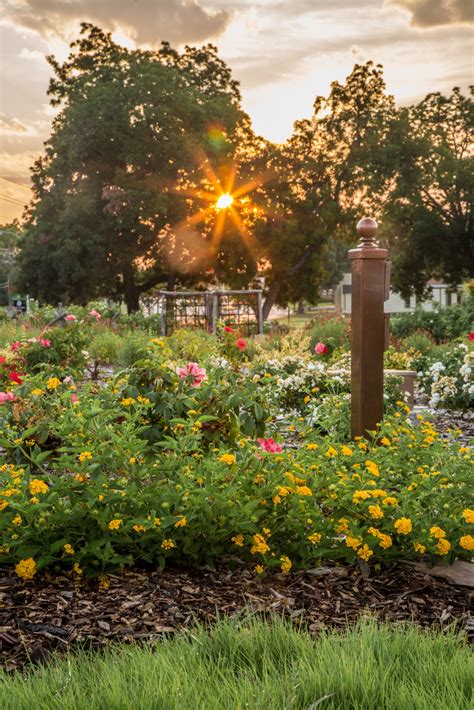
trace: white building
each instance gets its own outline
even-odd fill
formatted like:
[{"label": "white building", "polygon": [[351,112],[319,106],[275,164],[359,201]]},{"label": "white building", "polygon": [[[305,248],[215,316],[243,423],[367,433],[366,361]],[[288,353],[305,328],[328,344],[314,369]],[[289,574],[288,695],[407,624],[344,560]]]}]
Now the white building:
[{"label": "white building", "polygon": [[[395,313],[412,312],[417,307],[428,311],[433,309],[436,304],[443,307],[456,304],[460,301],[457,291],[454,291],[445,284],[432,280],[427,283],[431,289],[431,294],[428,299],[421,301],[415,296],[405,299],[391,289],[389,298],[385,303],[385,313]],[[351,313],[351,273],[345,273],[342,280],[335,289],[334,300],[337,309],[340,313],[345,314]]]}]

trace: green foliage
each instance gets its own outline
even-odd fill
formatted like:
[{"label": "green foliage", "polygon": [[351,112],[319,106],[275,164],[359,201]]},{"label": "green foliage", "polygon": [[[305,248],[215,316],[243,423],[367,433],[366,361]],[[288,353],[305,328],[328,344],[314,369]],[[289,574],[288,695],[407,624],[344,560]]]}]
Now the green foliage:
[{"label": "green foliage", "polygon": [[[412,428],[404,420],[406,406],[401,401],[393,418],[387,418],[374,441],[341,446],[339,437],[316,437],[304,423],[290,427],[300,446],[284,448],[281,453],[268,453],[257,446],[258,429],[248,434],[249,417],[258,420],[257,402],[249,400],[251,409],[244,411],[235,380],[224,390],[211,384],[195,388],[164,373],[148,397],[93,385],[72,392],[66,385],[50,381],[38,390],[38,379],[16,387],[17,398],[4,417],[0,442],[6,453],[5,465],[0,469],[3,511],[0,521],[1,563],[16,563],[19,576],[25,575],[24,565],[55,570],[74,569],[77,574],[93,575],[110,571],[124,564],[149,563],[211,564],[222,558],[235,558],[267,568],[312,567],[321,559],[386,561],[408,559],[452,560],[456,556],[469,559],[474,543],[465,510],[468,506],[472,459],[468,450],[440,440],[427,420]],[[155,427],[161,427],[160,437],[149,438]],[[213,435],[215,447],[209,450],[207,443]]]},{"label": "green foliage", "polygon": [[329,710],[352,710],[356,708],[383,708],[387,710],[436,708],[466,710],[472,707],[472,658],[464,638],[451,633],[425,632],[412,625],[380,625],[364,619],[354,628],[341,631],[321,632],[315,637],[281,619],[262,620],[252,615],[239,619],[220,620],[210,628],[200,627],[152,645],[109,646],[104,653],[82,651],[20,674],[0,673],[0,701],[5,710],[24,710],[34,706],[42,710],[83,710],[87,708],[160,707],[175,710],[186,708],[205,708],[209,710],[246,707],[261,710],[271,707],[277,710],[312,708],[319,702]]},{"label": "green foliage", "polygon": [[403,345],[404,348],[417,352],[423,355],[429,354],[435,346],[433,339],[424,331],[420,330],[416,330],[404,338]]},{"label": "green foliage", "polygon": [[[198,50],[187,47],[181,55],[166,45],[159,51],[129,50],[116,44],[110,34],[83,22],[80,39],[71,44],[71,55],[62,65],[49,57],[54,73],[49,89],[52,104],[62,108],[54,121],[52,134],[46,145],[46,154],[36,162],[33,175],[35,199],[30,211],[20,263],[24,287],[33,295],[44,301],[62,300],[83,303],[94,297],[118,295],[125,299],[129,311],[137,310],[139,295],[157,284],[166,282],[170,273],[192,270],[194,256],[203,256],[188,246],[187,267],[179,266],[184,247],[179,233],[175,234],[168,226],[181,223],[188,211],[186,192],[174,188],[202,183],[206,162],[218,166],[232,157],[236,144],[248,130],[248,119],[240,108],[238,91],[227,67],[217,56],[216,50],[211,44]],[[222,140],[216,145],[208,143],[210,123],[216,126]],[[192,233],[191,242],[202,251],[207,246]]]},{"label": "green foliage", "polygon": [[472,197],[474,193],[472,141],[474,106],[472,99],[474,88],[470,87],[470,95],[464,96],[458,87],[448,96],[431,93],[418,104],[400,111],[396,146],[398,167],[395,184],[386,207],[385,221],[387,226],[385,233],[392,239],[393,283],[404,296],[413,291],[422,296],[425,292],[428,280],[433,277],[442,279],[453,286],[474,275],[474,260],[472,218]]},{"label": "green foliage", "polygon": [[340,348],[347,349],[350,345],[350,321],[343,317],[339,317],[332,314],[328,316],[318,316],[314,324],[311,329],[311,350],[314,350],[315,343],[321,342],[328,346],[331,351]]},{"label": "green foliage", "polygon": [[474,301],[461,305],[455,305],[443,308],[437,307],[430,311],[418,309],[413,312],[392,316],[390,322],[390,333],[397,338],[404,338],[418,331],[423,331],[437,343],[440,343],[467,336],[471,331],[474,320]]}]

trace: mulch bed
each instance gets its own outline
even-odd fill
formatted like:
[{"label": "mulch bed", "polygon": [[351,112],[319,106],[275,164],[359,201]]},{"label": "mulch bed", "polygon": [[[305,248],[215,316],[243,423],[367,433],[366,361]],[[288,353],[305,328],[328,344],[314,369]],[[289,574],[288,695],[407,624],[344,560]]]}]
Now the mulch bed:
[{"label": "mulch bed", "polygon": [[474,624],[468,612],[473,592],[466,587],[457,586],[404,566],[395,565],[369,577],[366,569],[355,567],[324,567],[287,576],[276,574],[259,578],[246,568],[196,571],[169,569],[148,572],[128,571],[119,576],[110,576],[109,590],[100,590],[97,581],[77,581],[68,576],[41,575],[29,583],[18,579],[10,568],[0,569],[0,656],[2,665],[9,670],[20,670],[32,663],[42,663],[54,652],[63,653],[77,645],[98,648],[112,642],[153,641],[199,622],[213,622],[217,615],[233,615],[245,609],[260,613],[276,612],[298,621],[302,619],[312,632],[325,628],[342,628],[348,622],[353,623],[365,613],[396,623],[411,620],[423,627],[445,629],[453,624],[472,635]]}]

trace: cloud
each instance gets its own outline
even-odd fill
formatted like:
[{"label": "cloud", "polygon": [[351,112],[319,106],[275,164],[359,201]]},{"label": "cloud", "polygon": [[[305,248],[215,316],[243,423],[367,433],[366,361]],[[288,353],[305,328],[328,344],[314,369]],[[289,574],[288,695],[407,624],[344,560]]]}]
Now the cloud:
[{"label": "cloud", "polygon": [[444,25],[453,24],[470,23],[474,21],[474,3],[470,0],[388,0],[391,4],[396,5],[411,12],[411,25],[417,27],[426,28]]},{"label": "cloud", "polygon": [[55,0],[6,0],[3,11],[4,17],[18,26],[36,31],[43,36],[57,36],[65,39],[65,30],[82,21],[90,21],[110,30],[124,30],[139,44],[158,45],[163,39],[174,43],[197,42],[221,35],[230,20],[230,13],[226,10],[211,11],[203,5],[203,0],[114,0],[70,0],[66,3]]},{"label": "cloud", "polygon": [[0,113],[0,131],[3,136],[34,135],[36,132],[34,128],[25,124],[15,117],[7,117],[5,113]]}]

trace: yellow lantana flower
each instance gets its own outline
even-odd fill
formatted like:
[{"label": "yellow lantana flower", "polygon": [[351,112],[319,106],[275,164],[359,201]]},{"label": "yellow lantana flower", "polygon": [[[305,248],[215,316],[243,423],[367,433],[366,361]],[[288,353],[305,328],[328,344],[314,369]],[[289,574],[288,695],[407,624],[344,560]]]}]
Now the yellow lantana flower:
[{"label": "yellow lantana flower", "polygon": [[218,460],[230,466],[236,463],[236,456],[233,454],[225,453],[220,456]]},{"label": "yellow lantana flower", "polygon": [[287,556],[282,556],[281,558],[280,556],[281,565],[281,569],[283,573],[288,573],[290,570],[292,566],[292,562],[290,560]]},{"label": "yellow lantana flower", "polygon": [[474,510],[472,509],[464,509],[462,514],[464,518],[465,522],[474,524]]},{"label": "yellow lantana flower", "polygon": [[402,517],[396,520],[394,524],[395,529],[397,533],[401,535],[405,535],[409,534],[412,530],[412,524],[409,518]]},{"label": "yellow lantana flower", "polygon": [[109,522],[108,527],[111,530],[118,530],[122,524],[122,519],[114,519]]},{"label": "yellow lantana flower", "polygon": [[474,537],[470,535],[465,535],[460,538],[459,543],[462,548],[467,550],[472,551],[474,550]]},{"label": "yellow lantana flower", "polygon": [[50,487],[43,481],[39,479],[34,479],[29,482],[29,487],[31,495],[42,494],[46,494]]},{"label": "yellow lantana flower", "polygon": [[25,579],[32,579],[36,572],[36,563],[33,558],[26,558],[28,559],[21,560],[15,567],[16,572],[19,577]]},{"label": "yellow lantana flower", "polygon": [[50,378],[49,378],[46,384],[46,388],[53,390],[57,388],[61,383],[59,379],[56,377],[52,377]]}]

